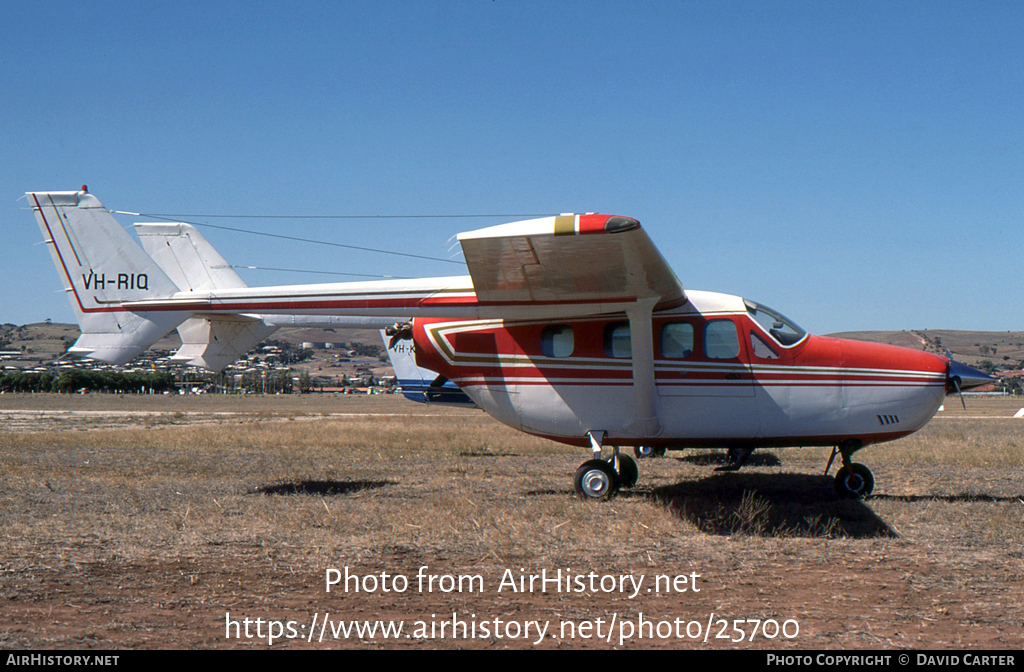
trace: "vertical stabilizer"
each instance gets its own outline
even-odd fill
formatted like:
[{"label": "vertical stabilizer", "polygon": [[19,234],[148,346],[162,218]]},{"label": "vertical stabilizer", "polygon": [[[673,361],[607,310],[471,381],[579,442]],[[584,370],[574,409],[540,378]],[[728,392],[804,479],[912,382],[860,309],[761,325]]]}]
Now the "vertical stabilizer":
[{"label": "vertical stabilizer", "polygon": [[412,340],[392,338],[385,329],[381,329],[380,334],[395,373],[396,383],[402,393],[407,399],[421,403],[435,403],[461,406],[474,405],[474,403],[461,389],[432,370],[418,366],[415,361],[415,346]]},{"label": "vertical stabilizer", "polygon": [[[187,223],[135,223],[135,229],[145,251],[167,274],[183,292],[206,291],[221,289],[244,288],[247,284],[197,229]],[[257,316],[205,315],[189,318],[177,328],[183,344],[173,356],[172,360],[220,372],[278,329]]]},{"label": "vertical stabilizer", "polygon": [[134,227],[144,249],[171,278],[182,291],[205,291],[219,289],[243,288],[247,285],[228,263],[205,238],[191,225],[184,223],[136,223]]},{"label": "vertical stabilizer", "polygon": [[121,307],[123,302],[166,297],[178,293],[178,287],[141,248],[97,199],[84,190],[74,192],[29,192],[27,195],[83,334],[67,352],[116,364],[125,364],[189,317],[187,313],[164,311],[133,312]]}]

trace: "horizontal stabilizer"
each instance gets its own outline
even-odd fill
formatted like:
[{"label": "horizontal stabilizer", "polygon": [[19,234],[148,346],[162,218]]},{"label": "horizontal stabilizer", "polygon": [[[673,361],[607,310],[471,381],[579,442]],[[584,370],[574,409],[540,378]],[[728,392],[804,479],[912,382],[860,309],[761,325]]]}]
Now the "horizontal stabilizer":
[{"label": "horizontal stabilizer", "polygon": [[253,319],[240,316],[227,316],[219,315],[213,316],[191,318],[177,328],[183,343],[171,360],[216,371],[220,371],[238,359],[255,346],[276,331],[277,327],[268,325],[259,319]]}]

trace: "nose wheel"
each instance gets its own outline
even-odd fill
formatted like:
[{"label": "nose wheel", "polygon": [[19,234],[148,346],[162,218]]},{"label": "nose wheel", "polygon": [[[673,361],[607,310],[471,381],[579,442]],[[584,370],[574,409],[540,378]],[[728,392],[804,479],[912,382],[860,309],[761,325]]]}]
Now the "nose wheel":
[{"label": "nose wheel", "polygon": [[851,463],[850,465],[841,467],[835,476],[834,486],[838,495],[845,498],[864,498],[871,494],[874,484],[873,474],[867,466],[857,463]]},{"label": "nose wheel", "polygon": [[874,479],[872,473],[868,467],[862,464],[852,462],[852,454],[864,446],[859,440],[851,439],[841,444],[834,449],[825,470],[826,475],[837,453],[841,455],[843,465],[838,471],[834,480],[834,487],[836,492],[840,497],[861,499],[871,494],[874,486]]}]

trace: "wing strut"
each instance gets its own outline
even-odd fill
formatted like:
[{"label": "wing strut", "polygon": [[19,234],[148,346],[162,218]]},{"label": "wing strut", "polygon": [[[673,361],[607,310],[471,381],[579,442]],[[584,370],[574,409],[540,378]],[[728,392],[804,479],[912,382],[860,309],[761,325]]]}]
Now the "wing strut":
[{"label": "wing strut", "polygon": [[662,430],[662,425],[658,417],[656,402],[655,374],[654,370],[652,312],[660,297],[640,299],[626,311],[630,326],[634,397],[634,418],[626,427],[633,433],[642,438],[650,438],[658,436]]}]

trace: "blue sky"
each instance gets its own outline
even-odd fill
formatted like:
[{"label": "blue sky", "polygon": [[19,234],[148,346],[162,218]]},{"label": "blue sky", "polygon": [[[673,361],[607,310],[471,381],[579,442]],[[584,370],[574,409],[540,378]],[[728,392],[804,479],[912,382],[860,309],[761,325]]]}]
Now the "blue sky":
[{"label": "blue sky", "polygon": [[[111,210],[197,215],[181,219],[446,258],[454,234],[510,218],[369,220],[203,219],[199,214],[388,215],[606,212],[637,217],[688,288],[740,294],[774,307],[815,333],[862,329],[1024,329],[1020,259],[1024,246],[1024,5],[1017,2],[542,2],[169,2],[5,3],[0,24],[0,223],[0,322],[74,321],[23,195],[28,190],[69,190],[84,184]],[[206,235],[231,263],[280,268],[409,276],[462,274],[459,265],[309,245],[208,229]],[[324,276],[249,270],[242,274],[253,285],[326,281]]]}]

